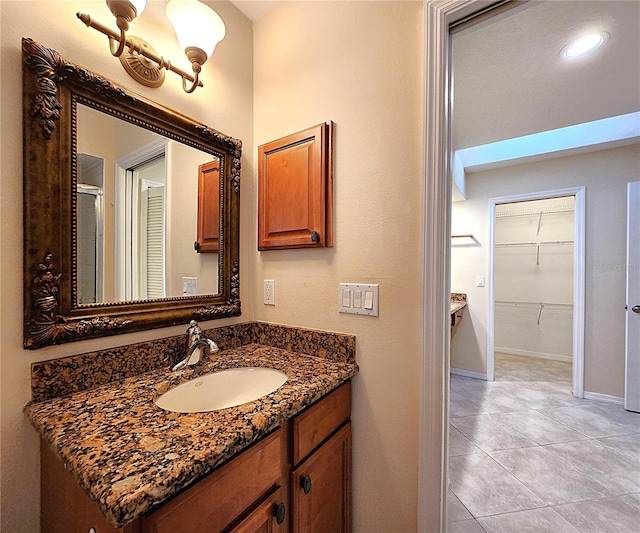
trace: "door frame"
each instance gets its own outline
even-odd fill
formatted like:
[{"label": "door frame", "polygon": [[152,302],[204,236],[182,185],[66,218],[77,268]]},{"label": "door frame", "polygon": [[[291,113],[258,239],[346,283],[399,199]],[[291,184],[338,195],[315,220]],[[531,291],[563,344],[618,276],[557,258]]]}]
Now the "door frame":
[{"label": "door frame", "polygon": [[572,388],[574,397],[584,398],[584,355],[585,321],[585,273],[586,257],[585,253],[586,231],[586,190],[584,186],[547,191],[527,193],[508,196],[489,198],[489,262],[487,283],[488,287],[487,343],[486,370],[488,381],[494,381],[495,317],[495,217],[496,206],[501,204],[573,196],[575,200],[574,227],[575,229],[573,267],[573,311],[572,352]]},{"label": "door frame", "polygon": [[421,310],[423,327],[421,367],[419,381],[419,425],[417,517],[418,532],[445,531],[446,522],[446,500],[447,490],[449,402],[449,313],[450,281],[451,163],[450,87],[451,57],[450,25],[495,5],[485,0],[424,0],[424,76],[423,99],[424,124],[423,133],[423,176],[421,297],[422,303]]}]

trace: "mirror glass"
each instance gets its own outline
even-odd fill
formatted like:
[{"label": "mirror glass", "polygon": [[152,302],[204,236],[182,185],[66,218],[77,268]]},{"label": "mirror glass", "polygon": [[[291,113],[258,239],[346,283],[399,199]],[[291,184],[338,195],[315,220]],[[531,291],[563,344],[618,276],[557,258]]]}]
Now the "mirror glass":
[{"label": "mirror glass", "polygon": [[194,247],[197,233],[199,168],[221,160],[217,157],[82,104],[77,103],[77,187],[76,210],[77,304],[130,301],[204,294],[218,294],[219,253],[198,253]]}]

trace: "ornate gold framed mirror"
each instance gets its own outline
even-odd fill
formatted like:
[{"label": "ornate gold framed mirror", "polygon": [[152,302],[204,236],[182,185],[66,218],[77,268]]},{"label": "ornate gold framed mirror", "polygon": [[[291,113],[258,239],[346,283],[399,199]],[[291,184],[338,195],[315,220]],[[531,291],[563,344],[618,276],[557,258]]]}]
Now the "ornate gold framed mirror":
[{"label": "ornate gold framed mirror", "polygon": [[[30,349],[89,338],[185,323],[193,318],[203,320],[241,315],[239,280],[239,203],[241,142],[167,108],[130,93],[101,76],[65,60],[60,54],[29,39],[23,39],[24,245],[24,347]],[[217,254],[199,254],[194,248],[198,211],[198,168],[213,161],[219,173],[218,199],[213,198],[219,218],[219,241]]]}]

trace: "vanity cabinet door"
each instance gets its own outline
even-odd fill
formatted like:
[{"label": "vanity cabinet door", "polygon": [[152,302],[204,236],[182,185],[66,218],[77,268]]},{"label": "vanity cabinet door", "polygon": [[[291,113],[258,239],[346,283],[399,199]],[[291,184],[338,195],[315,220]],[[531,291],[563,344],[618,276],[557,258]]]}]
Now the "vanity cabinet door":
[{"label": "vanity cabinet door", "polygon": [[288,531],[289,515],[288,517],[289,510],[283,493],[285,492],[283,488],[278,488],[276,491],[266,498],[239,523],[228,532],[231,533],[285,533]]},{"label": "vanity cabinet door", "polygon": [[291,480],[292,500],[292,532],[297,533],[347,533],[351,531],[351,423],[347,422],[341,429],[292,472]]}]

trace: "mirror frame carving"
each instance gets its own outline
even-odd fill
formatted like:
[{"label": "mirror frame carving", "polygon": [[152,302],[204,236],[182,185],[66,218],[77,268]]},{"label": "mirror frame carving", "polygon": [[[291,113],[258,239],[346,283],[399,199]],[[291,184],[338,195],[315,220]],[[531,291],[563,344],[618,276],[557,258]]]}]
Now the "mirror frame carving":
[{"label": "mirror frame carving", "polygon": [[[130,93],[103,77],[66,60],[57,52],[43,46],[31,39],[23,38],[23,92],[24,278],[24,348],[35,349],[50,345],[185,323],[192,319],[207,320],[241,315],[239,281],[239,209],[241,141],[227,136],[170,109]],[[218,157],[221,162],[221,221],[219,263],[219,294],[78,305],[75,290],[76,240],[75,221],[77,165],[75,156],[77,126],[76,107],[79,102]]]}]

